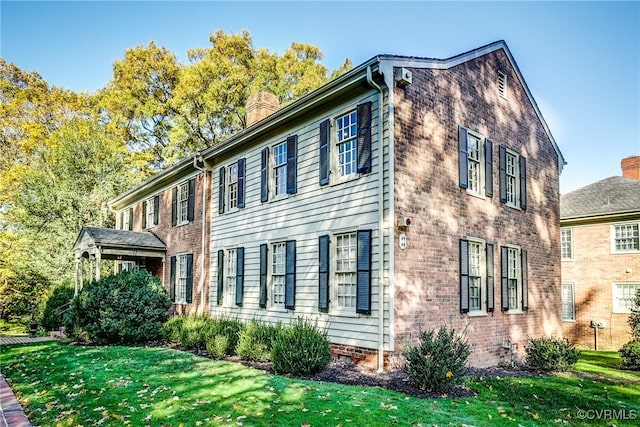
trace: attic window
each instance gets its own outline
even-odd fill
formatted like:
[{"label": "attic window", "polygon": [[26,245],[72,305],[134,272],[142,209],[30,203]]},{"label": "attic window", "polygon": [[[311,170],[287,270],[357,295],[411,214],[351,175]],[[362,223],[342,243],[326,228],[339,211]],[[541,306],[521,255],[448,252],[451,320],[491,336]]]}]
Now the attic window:
[{"label": "attic window", "polygon": [[505,73],[498,71],[498,90],[499,96],[503,98],[503,99],[507,99],[507,76]]}]

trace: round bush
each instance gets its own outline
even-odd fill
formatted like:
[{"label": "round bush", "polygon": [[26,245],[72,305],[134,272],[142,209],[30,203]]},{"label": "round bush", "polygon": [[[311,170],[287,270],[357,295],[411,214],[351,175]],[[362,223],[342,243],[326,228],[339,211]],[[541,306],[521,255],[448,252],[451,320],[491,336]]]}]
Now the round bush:
[{"label": "round bush", "polygon": [[240,334],[236,352],[241,359],[245,360],[270,361],[270,355],[273,342],[279,331],[278,327],[267,324],[259,323],[254,319],[245,326]]},{"label": "round bush", "polygon": [[328,365],[332,358],[330,347],[326,332],[318,330],[310,321],[299,318],[296,322],[281,329],[272,342],[271,358],[274,371],[279,374],[310,375],[320,372]]},{"label": "round bush", "polygon": [[540,337],[542,338],[529,339],[529,343],[525,349],[525,362],[533,368],[545,371],[565,371],[575,364],[579,360],[580,352],[566,340],[549,337]]},{"label": "round bush", "polygon": [[171,302],[159,279],[145,271],[125,271],[87,284],[72,301],[69,315],[65,317],[65,327],[76,338],[84,336],[90,341],[100,344],[119,344],[142,343],[162,338],[163,324],[167,320]]},{"label": "round bush", "polygon": [[635,341],[631,341],[623,345],[623,347],[618,351],[622,359],[622,364],[624,368],[635,370],[640,370],[640,341],[636,340]]},{"label": "round bush", "polygon": [[52,289],[44,303],[44,307],[42,310],[42,315],[39,321],[42,327],[47,331],[56,330],[63,326],[64,314],[69,308],[69,304],[73,298],[74,294],[74,288],[69,285],[64,284],[56,286]]},{"label": "round bush", "polygon": [[455,334],[455,330],[448,330],[444,325],[437,331],[421,331],[419,335],[419,344],[407,344],[401,353],[407,359],[403,370],[414,384],[422,389],[438,393],[445,393],[464,383],[467,372],[467,363],[470,353],[470,347],[465,338]]}]

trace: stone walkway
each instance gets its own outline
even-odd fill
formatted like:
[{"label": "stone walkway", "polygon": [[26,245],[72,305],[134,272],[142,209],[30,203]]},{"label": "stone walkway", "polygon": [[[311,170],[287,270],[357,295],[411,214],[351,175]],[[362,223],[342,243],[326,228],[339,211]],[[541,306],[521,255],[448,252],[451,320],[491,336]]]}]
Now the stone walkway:
[{"label": "stone walkway", "polygon": [[[31,423],[24,413],[22,408],[15,395],[0,372],[0,427],[32,427]],[[0,346],[4,345],[15,344],[40,342],[53,340],[55,338],[47,337],[38,337],[34,338],[24,337],[0,337]]]}]

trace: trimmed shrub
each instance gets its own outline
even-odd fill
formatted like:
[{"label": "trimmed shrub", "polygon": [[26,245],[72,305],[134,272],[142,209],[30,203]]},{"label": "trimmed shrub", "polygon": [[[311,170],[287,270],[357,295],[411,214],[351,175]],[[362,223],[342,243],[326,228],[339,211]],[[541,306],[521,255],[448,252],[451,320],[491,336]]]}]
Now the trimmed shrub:
[{"label": "trimmed shrub", "polygon": [[72,301],[70,310],[65,317],[65,328],[75,338],[85,338],[97,344],[134,344],[156,340],[162,338],[163,324],[167,321],[171,302],[159,279],[144,271],[125,271],[87,284]]},{"label": "trimmed shrub", "polygon": [[525,349],[525,363],[533,368],[545,371],[565,371],[575,364],[579,358],[581,352],[566,340],[549,337],[540,337],[542,338],[529,339],[529,343]]},{"label": "trimmed shrub", "polygon": [[180,338],[179,342],[184,348],[194,350],[200,350],[205,349],[208,337],[206,334],[209,324],[212,319],[210,317],[202,315],[187,315],[183,321],[180,333]]},{"label": "trimmed shrub", "polygon": [[403,369],[412,383],[424,390],[440,393],[446,393],[463,384],[468,371],[467,364],[470,353],[470,346],[464,337],[457,335],[453,329],[449,330],[443,324],[437,332],[433,330],[419,332],[419,344],[407,344],[401,352],[406,359],[406,363]]},{"label": "trimmed shrub", "polygon": [[623,345],[623,347],[618,351],[622,359],[622,364],[624,368],[635,370],[640,370],[640,341],[636,340],[635,341],[631,341]]},{"label": "trimmed shrub", "polygon": [[229,336],[225,335],[216,335],[207,341],[206,345],[206,349],[209,354],[215,358],[222,358],[228,355],[231,349]]},{"label": "trimmed shrub", "polygon": [[57,330],[63,325],[65,312],[70,308],[70,303],[74,296],[74,289],[72,286],[65,284],[61,284],[52,289],[43,305],[41,318],[39,319],[39,323],[45,331]]},{"label": "trimmed shrub", "polygon": [[273,342],[281,328],[279,323],[277,327],[269,324],[260,323],[254,319],[250,323],[246,324],[239,336],[238,345],[236,351],[242,360],[249,360],[266,361],[270,360],[270,354]]},{"label": "trimmed shrub", "polygon": [[205,334],[207,351],[212,355],[216,357],[222,357],[226,355],[234,355],[237,347],[240,335],[245,325],[237,320],[230,319],[224,318],[211,318],[206,327]]},{"label": "trimmed shrub", "polygon": [[272,345],[271,356],[274,371],[279,374],[311,375],[321,371],[328,365],[331,360],[330,344],[328,340],[326,331],[321,331],[308,320],[299,317],[296,322],[282,328],[273,341]]},{"label": "trimmed shrub", "polygon": [[182,328],[186,318],[186,316],[176,315],[171,317],[168,321],[164,323],[162,330],[162,335],[165,340],[169,342],[176,343],[180,343],[181,336],[182,332]]}]

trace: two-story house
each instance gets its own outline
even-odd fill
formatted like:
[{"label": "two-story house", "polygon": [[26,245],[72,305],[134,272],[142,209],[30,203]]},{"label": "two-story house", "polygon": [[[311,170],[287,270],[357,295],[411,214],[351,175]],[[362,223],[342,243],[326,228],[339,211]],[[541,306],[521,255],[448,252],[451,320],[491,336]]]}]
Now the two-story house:
[{"label": "two-story house", "polygon": [[628,319],[635,295],[640,289],[640,156],[630,156],[621,161],[622,175],[607,178],[563,195],[561,201],[562,314],[564,336],[576,346],[604,350],[617,350],[631,339]]},{"label": "two-story house", "polygon": [[[143,228],[144,202],[161,192],[160,219],[168,218],[176,185],[195,176],[195,219],[204,212],[203,223],[194,228],[209,229],[201,244],[210,279],[201,286],[194,279],[198,247],[186,248],[178,234],[192,223],[167,225],[167,235],[150,228],[166,245],[164,283],[173,290],[180,275],[167,266],[170,258],[193,253],[193,292],[198,295],[208,291],[207,308],[210,315],[285,323],[303,315],[327,330],[334,355],[381,368],[393,365],[404,342],[416,340],[420,331],[446,325],[466,334],[472,348],[471,364],[483,367],[519,357],[529,337],[561,334],[559,214],[559,174],[565,162],[505,42],[499,41],[448,59],[436,59],[382,55],[374,57],[291,104],[278,109],[264,93],[247,109],[264,111],[266,116],[237,134],[162,173],[112,202],[122,228],[133,217],[132,233]],[[204,211],[197,209],[202,187],[202,196]]]}]

